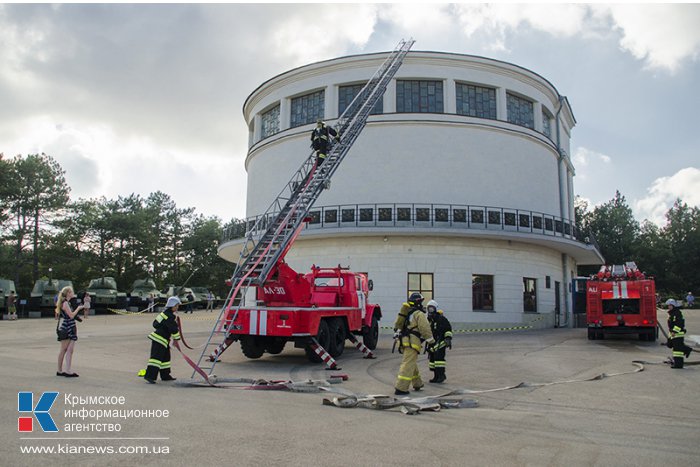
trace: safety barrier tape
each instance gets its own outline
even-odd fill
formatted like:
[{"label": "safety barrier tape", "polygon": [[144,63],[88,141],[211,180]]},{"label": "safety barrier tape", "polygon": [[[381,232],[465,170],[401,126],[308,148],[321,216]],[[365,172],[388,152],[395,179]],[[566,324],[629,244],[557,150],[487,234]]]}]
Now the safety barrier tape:
[{"label": "safety barrier tape", "polygon": [[[492,328],[482,328],[466,329],[452,330],[453,334],[458,333],[468,333],[491,332],[496,332],[511,331],[520,330],[533,329],[532,324],[545,318],[545,315],[542,315],[530,321],[526,325],[504,327]],[[390,326],[381,326],[381,329],[389,330],[393,330],[394,328]]]},{"label": "safety barrier tape", "polygon": [[[467,329],[453,330],[452,333],[467,333],[490,332],[496,332],[518,330],[531,329],[534,327],[530,325],[523,326],[518,326],[495,328],[489,328]],[[381,329],[392,330],[395,328],[382,325]]]},{"label": "safety barrier tape", "polygon": [[107,310],[113,313],[120,315],[130,316],[143,314],[144,313],[148,311],[148,308],[147,308],[143,310],[134,312],[125,310],[126,309],[117,309],[107,308]]}]

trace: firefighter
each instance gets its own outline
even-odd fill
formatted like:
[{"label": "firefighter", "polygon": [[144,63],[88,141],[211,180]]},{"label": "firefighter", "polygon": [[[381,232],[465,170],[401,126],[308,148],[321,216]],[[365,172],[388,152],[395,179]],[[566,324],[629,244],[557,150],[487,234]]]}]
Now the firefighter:
[{"label": "firefighter", "polygon": [[680,369],[684,367],[684,357],[688,358],[693,349],[685,344],[684,337],[686,332],[685,325],[685,321],[678,302],[673,299],[668,299],[665,303],[667,306],[668,318],[669,340],[666,345],[672,349],[673,361],[671,368]]},{"label": "firefighter", "polygon": [[316,152],[316,163],[317,167],[321,166],[327,156],[327,153],[330,147],[330,138],[333,137],[338,142],[340,139],[335,129],[327,125],[320,118],[317,122],[317,126],[312,131],[311,135],[312,147]]},{"label": "firefighter", "polygon": [[438,309],[438,303],[434,300],[430,300],[427,305],[428,319],[435,342],[432,346],[428,348],[429,358],[429,369],[434,372],[434,377],[429,381],[432,383],[443,383],[446,379],[446,349],[452,349],[452,328],[450,322],[444,315],[443,310]]},{"label": "firefighter", "polygon": [[409,395],[408,389],[412,385],[415,391],[422,390],[423,384],[417,365],[417,359],[422,347],[422,342],[432,345],[434,341],[422,303],[425,298],[419,293],[412,293],[407,302],[403,303],[396,320],[394,327],[394,338],[399,340],[400,347],[403,357],[395,385],[395,395]]},{"label": "firefighter", "polygon": [[179,340],[180,336],[179,327],[176,321],[176,313],[181,302],[177,296],[170,296],[166,302],[165,311],[161,312],[153,322],[154,331],[147,337],[152,340],[150,356],[144,376],[145,381],[151,384],[155,384],[159,372],[162,381],[171,381],[176,380],[171,374],[171,362],[170,339]]}]

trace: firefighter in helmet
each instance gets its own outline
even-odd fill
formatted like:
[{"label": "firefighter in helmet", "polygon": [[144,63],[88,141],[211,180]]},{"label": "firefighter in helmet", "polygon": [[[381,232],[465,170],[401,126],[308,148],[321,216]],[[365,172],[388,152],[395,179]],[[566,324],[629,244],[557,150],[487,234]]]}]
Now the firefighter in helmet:
[{"label": "firefighter in helmet", "polygon": [[417,365],[417,359],[424,341],[430,346],[435,342],[422,304],[424,299],[420,293],[414,292],[410,296],[407,302],[403,303],[394,325],[394,338],[399,340],[400,347],[403,357],[395,385],[395,395],[405,395],[409,394],[408,390],[411,384],[416,392],[424,386]]},{"label": "firefighter in helmet", "polygon": [[429,361],[429,369],[434,372],[434,377],[429,381],[432,383],[443,383],[446,379],[446,348],[452,349],[452,328],[448,319],[444,316],[444,312],[438,308],[438,303],[434,300],[430,300],[427,305],[427,315],[435,342],[432,346],[428,347]]},{"label": "firefighter in helmet", "polygon": [[327,156],[327,153],[330,148],[330,139],[333,138],[338,142],[340,139],[336,130],[330,126],[326,125],[324,121],[318,118],[316,127],[312,130],[311,137],[312,147],[316,152],[316,165],[319,166],[324,162]]},{"label": "firefighter in helmet", "polygon": [[181,302],[177,296],[170,296],[166,302],[165,311],[161,312],[153,322],[154,331],[147,337],[152,340],[150,356],[144,376],[145,381],[151,384],[155,384],[159,372],[162,381],[172,381],[177,379],[171,376],[171,362],[170,339],[178,340],[181,338],[178,325],[175,314]]},{"label": "firefighter in helmet", "polygon": [[669,340],[666,345],[672,349],[673,361],[671,368],[679,369],[684,367],[684,357],[687,359],[692,351],[691,347],[684,344],[684,337],[686,332],[685,325],[685,321],[678,302],[673,299],[668,299],[665,303],[667,306],[668,318]]}]

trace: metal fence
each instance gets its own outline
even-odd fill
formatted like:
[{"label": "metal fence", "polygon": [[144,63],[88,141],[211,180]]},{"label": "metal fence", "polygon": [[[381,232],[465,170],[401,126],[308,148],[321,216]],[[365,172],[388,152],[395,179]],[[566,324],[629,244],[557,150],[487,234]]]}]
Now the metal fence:
[{"label": "metal fence", "polygon": [[[467,205],[435,204],[377,203],[373,204],[335,205],[314,208],[310,212],[307,230],[372,227],[393,228],[438,228],[445,229],[501,231],[539,234],[545,236],[568,238],[598,247],[591,233],[581,230],[569,220],[540,212],[500,207]],[[240,231],[230,229],[223,232],[222,244],[240,236]],[[261,216],[246,219],[248,229],[252,228]],[[273,212],[267,219],[271,221],[275,217]]]}]

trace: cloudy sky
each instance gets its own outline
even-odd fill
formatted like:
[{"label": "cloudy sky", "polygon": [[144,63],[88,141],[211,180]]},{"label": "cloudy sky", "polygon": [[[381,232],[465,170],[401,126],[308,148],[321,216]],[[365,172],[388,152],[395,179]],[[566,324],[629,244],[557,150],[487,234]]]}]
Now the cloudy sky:
[{"label": "cloudy sky", "polygon": [[223,220],[245,217],[247,129],[241,113],[244,100],[264,80],[294,67],[339,56],[391,50],[400,38],[415,37],[414,50],[430,50],[479,55],[507,61],[533,70],[550,81],[569,100],[578,123],[573,132],[572,155],[576,169],[575,193],[596,204],[610,200],[618,189],[625,195],[637,218],[663,222],[663,214],[678,196],[691,205],[700,206],[700,5],[512,4],[320,4],[33,5],[29,4],[0,4],[0,151],[7,156],[44,152],[56,158],[64,166],[74,199],[164,191],[181,207],[195,207],[198,213],[218,216]]}]

